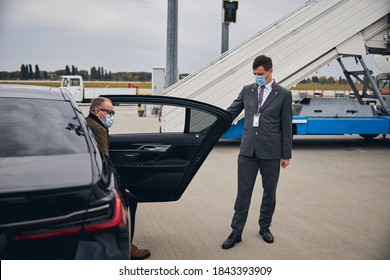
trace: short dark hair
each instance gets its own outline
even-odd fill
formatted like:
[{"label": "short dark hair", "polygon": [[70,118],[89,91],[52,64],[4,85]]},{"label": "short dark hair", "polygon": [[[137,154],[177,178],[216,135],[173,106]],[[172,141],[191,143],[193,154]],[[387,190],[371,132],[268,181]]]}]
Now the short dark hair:
[{"label": "short dark hair", "polygon": [[260,55],[256,57],[253,63],[252,68],[255,69],[261,66],[263,66],[264,70],[269,71],[269,69],[273,67],[272,64],[272,60],[271,58],[264,55]]}]

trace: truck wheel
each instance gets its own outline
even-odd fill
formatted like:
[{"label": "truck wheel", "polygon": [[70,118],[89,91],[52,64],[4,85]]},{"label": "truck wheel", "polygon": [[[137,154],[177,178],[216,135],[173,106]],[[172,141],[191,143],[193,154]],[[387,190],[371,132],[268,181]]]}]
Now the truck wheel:
[{"label": "truck wheel", "polygon": [[380,134],[359,134],[360,136],[367,140],[370,140],[378,136]]}]

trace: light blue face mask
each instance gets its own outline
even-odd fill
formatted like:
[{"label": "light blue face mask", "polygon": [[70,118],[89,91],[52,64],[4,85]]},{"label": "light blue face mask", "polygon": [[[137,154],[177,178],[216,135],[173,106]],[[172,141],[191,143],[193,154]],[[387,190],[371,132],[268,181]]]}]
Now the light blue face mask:
[{"label": "light blue face mask", "polygon": [[107,128],[111,127],[113,125],[115,118],[115,116],[113,115],[106,115],[106,119],[107,120],[103,121],[103,125]]},{"label": "light blue face mask", "polygon": [[261,75],[256,75],[255,77],[255,81],[258,86],[263,86],[267,84],[267,80],[266,80],[265,76]]}]

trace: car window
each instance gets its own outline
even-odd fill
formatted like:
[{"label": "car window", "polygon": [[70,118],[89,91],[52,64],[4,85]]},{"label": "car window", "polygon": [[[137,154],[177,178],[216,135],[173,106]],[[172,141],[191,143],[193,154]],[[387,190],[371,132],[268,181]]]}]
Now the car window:
[{"label": "car window", "polygon": [[62,101],[32,99],[10,98],[2,98],[0,104],[0,157],[32,156],[83,153],[87,153],[88,149],[84,133],[70,103]]},{"label": "car window", "polygon": [[190,123],[189,132],[204,132],[216,122],[217,118],[216,116],[210,114],[203,111],[193,109],[189,112],[191,112]]},{"label": "car window", "polygon": [[[111,134],[134,133],[140,133],[191,132],[191,133],[204,132],[216,122],[217,117],[206,112],[198,110],[168,105],[148,104],[122,104],[118,106],[114,106],[115,116],[115,120],[114,124],[109,130]],[[87,106],[80,106],[85,116],[88,115],[89,107]],[[167,119],[176,120],[166,123]]]}]

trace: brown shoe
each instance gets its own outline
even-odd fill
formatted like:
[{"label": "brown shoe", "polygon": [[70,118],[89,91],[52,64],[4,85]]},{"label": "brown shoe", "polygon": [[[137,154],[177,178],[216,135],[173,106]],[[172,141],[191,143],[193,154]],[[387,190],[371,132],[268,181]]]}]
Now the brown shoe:
[{"label": "brown shoe", "polygon": [[151,254],[151,252],[147,249],[139,249],[134,245],[132,245],[131,248],[131,259],[136,260],[142,260],[148,258]]}]

